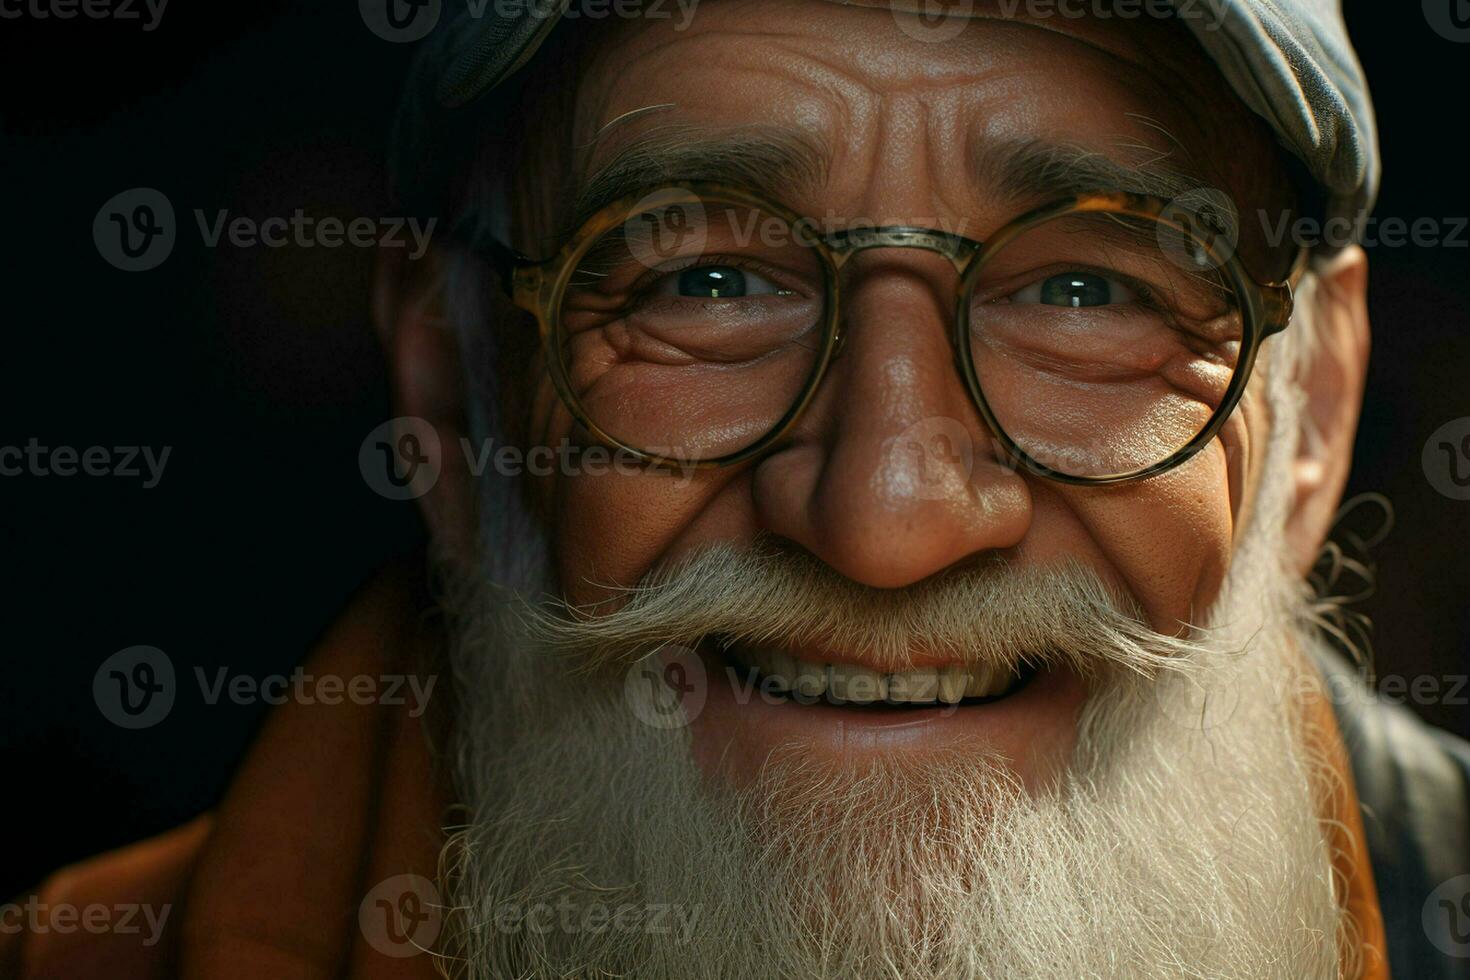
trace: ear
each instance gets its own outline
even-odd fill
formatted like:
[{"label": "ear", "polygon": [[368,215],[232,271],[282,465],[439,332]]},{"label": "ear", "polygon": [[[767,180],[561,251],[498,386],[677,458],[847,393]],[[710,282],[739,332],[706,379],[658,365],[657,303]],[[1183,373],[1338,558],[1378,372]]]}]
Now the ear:
[{"label": "ear", "polygon": [[1285,530],[1298,572],[1305,576],[1312,568],[1334,522],[1349,470],[1360,411],[1370,345],[1366,297],[1367,281],[1367,257],[1361,248],[1353,246],[1338,254],[1317,271],[1318,286],[1306,298],[1311,308],[1303,311],[1316,327],[1315,350],[1297,378],[1306,398],[1302,419],[1303,429],[1294,468],[1295,502]]},{"label": "ear", "polygon": [[445,314],[444,276],[445,256],[441,248],[432,245],[420,259],[410,260],[401,248],[378,250],[372,298],[373,321],[387,358],[391,401],[395,417],[409,416],[423,420],[437,435],[421,448],[440,475],[418,502],[430,533],[434,557],[469,567],[475,548],[475,499],[472,476],[462,445],[467,435],[464,385],[458,336]]}]

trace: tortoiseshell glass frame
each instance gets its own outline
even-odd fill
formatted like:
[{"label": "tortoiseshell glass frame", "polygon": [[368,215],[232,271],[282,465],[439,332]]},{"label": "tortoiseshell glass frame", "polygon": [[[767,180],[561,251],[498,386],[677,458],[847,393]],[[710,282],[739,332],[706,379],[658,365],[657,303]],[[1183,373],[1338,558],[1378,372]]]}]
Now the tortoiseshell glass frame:
[{"label": "tortoiseshell glass frame", "polygon": [[[530,260],[495,242],[488,249],[515,304],[536,318],[549,373],[561,399],[573,416],[594,438],[657,467],[715,468],[738,464],[762,455],[784,437],[812,399],[841,343],[840,269],[857,253],[874,248],[918,248],[939,253],[952,264],[958,275],[951,341],[962,378],[980,415],[1009,463],[1064,484],[1096,486],[1143,479],[1184,463],[1212,441],[1242,397],[1262,340],[1287,328],[1292,312],[1292,290],[1305,270],[1306,251],[1299,254],[1287,281],[1262,284],[1249,275],[1235,253],[1225,254],[1167,217],[1168,199],[1121,192],[1101,192],[1065,197],[1028,211],[1004,225],[985,242],[923,227],[887,226],[803,237],[824,266],[824,319],[815,367],[790,408],[763,437],[742,450],[704,460],[678,460],[628,445],[602,429],[580,405],[559,354],[561,307],[568,283],[586,253],[599,239],[637,213],[670,206],[719,204],[750,207],[787,222],[794,230],[804,227],[801,217],[779,203],[740,187],[705,181],[676,181],[624,197],[596,212],[555,256],[543,261]],[[1106,213],[1161,222],[1202,245],[1236,295],[1242,319],[1242,339],[1235,372],[1214,415],[1199,433],[1164,460],[1133,471],[1095,476],[1078,476],[1055,470],[1035,460],[1005,433],[981,388],[968,338],[970,288],[990,257],[1011,240],[1042,223],[1071,214]]]}]

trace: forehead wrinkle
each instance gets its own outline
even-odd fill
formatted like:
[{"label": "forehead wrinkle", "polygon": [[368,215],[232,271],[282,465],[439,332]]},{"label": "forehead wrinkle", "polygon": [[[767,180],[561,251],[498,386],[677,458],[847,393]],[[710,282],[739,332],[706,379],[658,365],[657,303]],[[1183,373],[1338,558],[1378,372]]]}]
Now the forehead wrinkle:
[{"label": "forehead wrinkle", "polygon": [[[1089,19],[1061,25],[1009,20],[994,27],[1038,28],[1081,45],[1100,62],[1086,69],[1128,89],[1150,110],[1138,108],[1120,112],[1120,131],[1128,122],[1162,137],[1165,148],[1136,133],[1120,134],[1109,140],[1107,148],[1081,147],[1098,155],[1099,177],[1119,162],[1136,173],[1113,173],[1113,187],[1170,198],[1207,186],[1227,191],[1242,213],[1257,202],[1290,205],[1292,193],[1283,193],[1285,170],[1276,144],[1266,131],[1264,122],[1249,112],[1229,90],[1224,79],[1181,25],[1161,24],[1144,36],[1164,41],[1165,31],[1172,30],[1178,44],[1122,43],[1100,22],[1096,31],[1073,32]],[[1121,160],[1107,160],[1106,148],[1123,154]],[[1060,192],[1094,189],[1076,183]],[[1175,129],[1165,125],[1160,117],[1174,119]],[[1107,66],[1117,66],[1129,74],[1120,76]]]},{"label": "forehead wrinkle", "polygon": [[702,126],[686,123],[669,123],[646,128],[634,138],[624,140],[612,157],[582,182],[573,211],[574,222],[579,225],[601,208],[621,198],[675,180],[716,181],[745,187],[777,200],[784,200],[782,191],[794,188],[816,188],[825,183],[832,151],[817,136],[777,124],[750,124],[734,126]]},{"label": "forehead wrinkle", "polygon": [[[1166,166],[1164,175],[1176,182],[1181,177],[1194,180],[1191,186],[1174,188],[1177,194],[1206,185],[1270,195],[1271,174],[1281,171],[1275,140],[1265,133],[1264,122],[1248,111],[1229,88],[1223,76],[1183,25],[1167,22],[1151,24],[1135,43],[1134,31],[1120,32],[1089,17],[1066,23],[1024,21],[1006,21],[1017,26],[1042,29],[1080,44],[1103,58],[1145,78],[1154,88],[1153,96],[1166,101],[1185,125],[1187,133],[1170,131],[1154,115],[1132,110],[1122,114],[1128,119],[1159,134],[1185,158],[1186,166]],[[1155,160],[1139,162],[1154,165],[1175,154],[1140,141],[1132,148],[1121,138],[1114,145],[1155,154]],[[1246,201],[1237,202],[1243,211]]]},{"label": "forehead wrinkle", "polygon": [[[1027,45],[1039,44],[1037,31],[1071,42],[1080,71],[1136,93],[1134,111],[1122,113],[1116,132],[1129,134],[1101,148],[1151,177],[1177,177],[1187,171],[1165,164],[1165,158],[1215,164],[1193,186],[1222,185],[1244,191],[1270,185],[1270,159],[1240,125],[1246,110],[1198,112],[1198,103],[1230,96],[1211,65],[1194,55],[1194,41],[1179,25],[1158,25],[1158,29],[1119,31],[1116,24],[1059,18],[1024,20],[977,12],[975,28],[988,31],[988,45],[967,30],[956,40],[933,46],[934,57],[914,58],[914,43],[894,27],[887,9],[832,8],[829,29],[792,7],[781,29],[763,28],[761,14],[780,7],[765,0],[714,5],[682,35],[649,28],[621,34],[628,41],[600,54],[605,80],[665,74],[673,80],[667,85],[633,85],[634,95],[614,107],[624,111],[642,104],[678,99],[685,114],[705,112],[734,123],[766,113],[826,134],[828,173],[839,181],[884,152],[876,135],[890,90],[916,96],[928,108],[939,109],[946,87],[963,100],[965,87],[984,87],[994,73],[1009,74],[1025,50],[1016,31],[1026,31]],[[686,64],[693,70],[721,69],[741,98],[721,100],[726,86],[697,102],[678,93],[679,72]],[[1175,153],[1155,145],[1141,130],[1158,130],[1162,124],[1141,117],[1144,108],[1169,121]],[[602,110],[592,121],[610,119],[620,84],[595,85]],[[1180,180],[1151,179],[1122,186],[1151,192],[1180,189]],[[644,125],[618,126],[618,141]],[[963,136],[957,141],[960,160],[971,150]],[[602,140],[591,155],[600,157],[614,141]],[[879,16],[888,32],[879,36],[870,27]],[[767,88],[778,94],[761,108],[760,96]],[[1019,136],[1018,117],[1002,127]],[[1161,111],[1153,99],[1164,99],[1169,108]],[[1059,89],[1059,94],[1076,101],[1076,95]],[[1229,147],[1229,160],[1215,157]],[[655,123],[677,113],[659,113]]]},{"label": "forehead wrinkle", "polygon": [[[666,56],[672,47],[695,44],[694,53],[701,61],[718,61],[732,39],[760,42],[761,68],[804,79],[832,92],[836,80],[874,92],[874,83],[900,82],[907,86],[944,86],[960,73],[980,82],[985,67],[972,63],[960,66],[950,58],[914,59],[916,47],[937,53],[944,48],[978,49],[971,31],[936,45],[906,37],[892,22],[892,15],[883,3],[833,3],[821,51],[812,51],[810,32],[803,30],[800,12],[782,12],[795,24],[791,29],[745,28],[744,22],[722,15],[735,8],[758,15],[767,7],[782,8],[765,0],[737,3],[729,0],[710,6],[704,18],[696,18],[683,33],[660,33],[656,26],[612,34],[630,41],[605,46],[598,61],[622,59],[618,74],[632,74],[645,69],[641,62]],[[1234,99],[1189,32],[1178,24],[1128,21],[1124,31],[1116,22],[1064,17],[1027,18],[1024,14],[1007,13],[999,0],[976,0],[986,8],[969,14],[975,29],[996,32],[1039,31],[1087,49],[1094,55],[1149,77],[1160,93],[1187,109],[1176,96],[1182,89],[1211,101],[1216,94]],[[879,37],[857,27],[882,17],[885,33]],[[820,65],[827,78],[801,70]],[[760,23],[760,16],[747,16],[746,22]],[[742,57],[752,48],[741,46]]]},{"label": "forehead wrinkle", "polygon": [[[763,71],[795,76],[795,69],[815,60],[810,51],[791,47],[792,42],[810,40],[799,33],[704,28],[700,30],[696,27],[685,33],[659,38],[651,31],[634,37],[633,43],[621,46],[609,42],[593,60],[589,76],[595,77],[606,71],[614,78],[653,76],[660,72],[673,73],[685,62],[707,67],[728,61],[728,53],[737,52],[737,61],[725,66],[739,72]],[[607,100],[614,92],[614,86],[604,86],[603,97],[589,121],[606,123]],[[750,62],[749,55],[754,50],[764,55],[755,65]],[[784,60],[774,56],[778,51],[794,55]],[[754,41],[760,41],[760,47],[753,47]]]},{"label": "forehead wrinkle", "polygon": [[[698,65],[701,69],[716,68],[724,73],[723,91],[738,91],[745,84],[767,91],[775,83],[782,83],[781,107],[784,123],[829,133],[839,131],[860,91],[871,95],[871,89],[860,77],[838,62],[795,42],[811,40],[794,34],[706,30],[703,34],[673,38],[636,53],[614,66],[618,77],[657,77],[660,73],[675,77],[684,63]],[[590,117],[589,125],[605,126],[612,109],[610,102],[615,86],[605,86],[602,100]],[[677,100],[678,110],[721,110],[719,102],[712,105],[686,97]],[[733,39],[744,42],[763,38],[759,49],[745,43],[734,45],[725,43]],[[675,46],[682,48],[671,66]]]}]

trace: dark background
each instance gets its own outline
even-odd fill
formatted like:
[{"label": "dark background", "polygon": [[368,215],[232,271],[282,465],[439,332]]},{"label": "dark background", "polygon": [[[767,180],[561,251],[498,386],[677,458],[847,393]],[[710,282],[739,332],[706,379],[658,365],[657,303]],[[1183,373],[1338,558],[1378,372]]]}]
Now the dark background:
[{"label": "dark background", "polygon": [[[180,670],[286,673],[376,565],[415,548],[423,534],[413,506],[377,497],[358,474],[357,449],[368,430],[389,416],[384,375],[366,314],[372,255],[362,248],[204,249],[193,225],[193,208],[251,216],[388,214],[382,148],[408,49],[371,35],[348,0],[311,14],[288,2],[169,5],[157,30],[145,34],[139,22],[0,20],[0,197],[5,230],[0,250],[0,445],[171,445],[173,454],[157,489],[115,478],[0,477],[0,591],[5,669],[0,684],[0,739],[7,791],[0,893],[19,893],[49,868],[172,826],[214,804],[265,711],[181,696],[166,721],[144,731],[123,731],[103,719],[91,697],[92,676],[107,655],[138,643],[162,648]],[[1374,618],[1379,672],[1442,677],[1470,671],[1470,505],[1437,494],[1421,470],[1421,449],[1432,431],[1470,410],[1470,249],[1377,248],[1371,290],[1376,345],[1350,492],[1383,494],[1398,522],[1374,553],[1382,587],[1358,607]],[[1470,215],[1470,185],[1463,140],[1469,50],[1429,30],[1416,3],[1349,0],[1349,22],[1378,101],[1386,174],[1378,215],[1443,218]],[[161,268],[131,275],[105,264],[92,243],[91,220],[108,197],[137,185],[162,189],[179,213],[180,242]],[[1436,702],[1415,707],[1434,722],[1470,735],[1470,707]],[[1354,529],[1376,532],[1382,516],[1360,511]]]}]

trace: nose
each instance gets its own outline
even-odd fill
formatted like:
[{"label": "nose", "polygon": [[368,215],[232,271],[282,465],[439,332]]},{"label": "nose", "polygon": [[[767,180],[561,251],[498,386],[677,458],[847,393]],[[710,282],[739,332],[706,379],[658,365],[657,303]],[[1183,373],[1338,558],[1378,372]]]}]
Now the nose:
[{"label": "nose", "polygon": [[763,460],[752,476],[757,517],[765,529],[802,545],[849,579],[875,587],[888,588],[910,585],[977,554],[1018,544],[1031,523],[1032,502],[1026,481],[998,461],[993,442],[963,384],[948,337],[953,310],[954,270],[936,255],[883,249],[854,257],[843,284],[843,348],[784,448]]}]

